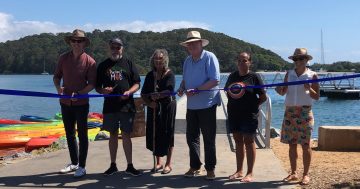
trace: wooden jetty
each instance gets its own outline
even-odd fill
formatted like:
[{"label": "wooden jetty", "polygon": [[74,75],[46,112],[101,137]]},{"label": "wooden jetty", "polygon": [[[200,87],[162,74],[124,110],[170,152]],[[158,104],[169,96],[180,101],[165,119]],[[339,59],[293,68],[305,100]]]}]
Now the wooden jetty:
[{"label": "wooden jetty", "polygon": [[[327,98],[342,99],[360,99],[360,89],[355,87],[355,78],[340,80],[321,82],[320,85],[320,95],[322,96],[326,96]],[[354,72],[322,72],[318,73],[320,78],[326,78],[338,76],[343,76],[355,74]]]},{"label": "wooden jetty", "polygon": [[[349,79],[337,80],[320,82],[320,96],[324,97],[340,99],[360,99],[360,88],[355,87],[355,78],[351,78]],[[263,80],[265,84],[268,84],[279,83],[283,82],[284,78],[286,72],[256,72],[259,73]],[[319,78],[329,78],[337,76],[343,76],[355,74],[354,72],[317,72]]]}]

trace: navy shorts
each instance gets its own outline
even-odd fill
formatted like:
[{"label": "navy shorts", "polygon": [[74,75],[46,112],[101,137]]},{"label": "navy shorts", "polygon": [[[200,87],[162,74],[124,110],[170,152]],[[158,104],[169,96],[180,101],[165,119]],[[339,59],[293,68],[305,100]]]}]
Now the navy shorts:
[{"label": "navy shorts", "polygon": [[256,134],[256,132],[258,128],[258,118],[257,120],[258,114],[256,113],[252,113],[250,116],[246,117],[242,117],[238,116],[236,117],[232,115],[230,117],[230,113],[228,118],[229,128],[231,133],[238,132],[245,134]]},{"label": "navy shorts", "polygon": [[114,113],[110,113],[104,114],[103,121],[103,129],[110,132],[111,133],[115,132],[116,130],[120,128],[121,131],[127,133],[131,133],[133,130],[133,125],[134,121],[135,113],[123,112],[118,112]]}]

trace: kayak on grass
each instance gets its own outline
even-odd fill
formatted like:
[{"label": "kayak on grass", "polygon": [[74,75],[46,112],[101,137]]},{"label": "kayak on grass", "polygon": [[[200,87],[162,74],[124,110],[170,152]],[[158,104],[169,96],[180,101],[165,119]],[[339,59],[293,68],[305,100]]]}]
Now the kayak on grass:
[{"label": "kayak on grass", "polygon": [[59,139],[59,137],[52,136],[48,136],[46,137],[35,137],[30,139],[25,145],[25,152],[31,152],[32,150],[47,147],[49,146]]},{"label": "kayak on grass", "polygon": [[36,122],[22,121],[18,120],[6,119],[0,119],[0,126],[10,125],[19,124],[32,124]]},{"label": "kayak on grass", "polygon": [[20,120],[23,121],[38,122],[53,122],[58,120],[56,120],[50,119],[38,116],[28,115],[21,115]]}]

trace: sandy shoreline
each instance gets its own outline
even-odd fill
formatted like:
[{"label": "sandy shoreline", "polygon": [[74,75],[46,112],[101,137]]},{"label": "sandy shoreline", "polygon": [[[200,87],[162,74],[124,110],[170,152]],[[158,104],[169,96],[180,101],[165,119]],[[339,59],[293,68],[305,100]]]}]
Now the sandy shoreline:
[{"label": "sandy shoreline", "polygon": [[[344,152],[322,151],[318,150],[316,141],[312,141],[312,153],[313,157],[310,169],[311,184],[303,188],[360,188],[360,152]],[[276,139],[271,139],[271,147],[276,155],[280,160],[286,171],[290,171],[290,165],[288,157],[288,145],[281,143],[279,138],[274,138]],[[302,161],[302,151],[300,146],[298,146],[298,155],[299,157],[297,162],[298,170],[298,175],[302,175],[303,170]],[[300,189],[301,187],[299,184],[298,186]]]}]

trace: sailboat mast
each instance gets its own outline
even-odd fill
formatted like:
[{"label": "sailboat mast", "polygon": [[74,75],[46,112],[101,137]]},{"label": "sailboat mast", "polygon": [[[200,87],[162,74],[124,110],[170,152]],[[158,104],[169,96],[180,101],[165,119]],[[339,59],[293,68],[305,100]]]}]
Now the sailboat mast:
[{"label": "sailboat mast", "polygon": [[323,32],[321,28],[321,64],[325,64],[324,50],[323,39]]}]

